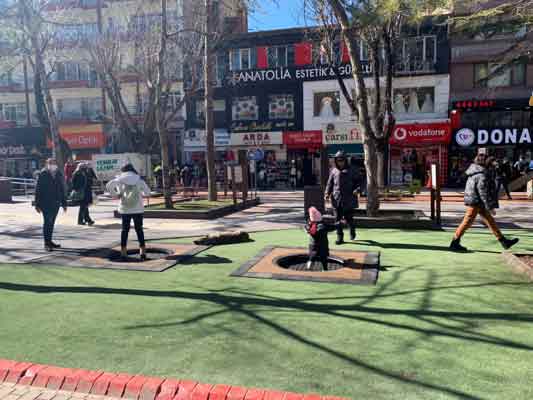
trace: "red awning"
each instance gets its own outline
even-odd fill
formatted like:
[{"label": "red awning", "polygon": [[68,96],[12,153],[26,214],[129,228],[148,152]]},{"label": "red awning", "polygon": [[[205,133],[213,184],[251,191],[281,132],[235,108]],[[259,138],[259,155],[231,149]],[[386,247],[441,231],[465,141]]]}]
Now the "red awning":
[{"label": "red awning", "polygon": [[287,147],[289,149],[317,149],[321,147],[323,142],[321,137],[323,136],[322,131],[288,131],[283,133],[283,142]]}]

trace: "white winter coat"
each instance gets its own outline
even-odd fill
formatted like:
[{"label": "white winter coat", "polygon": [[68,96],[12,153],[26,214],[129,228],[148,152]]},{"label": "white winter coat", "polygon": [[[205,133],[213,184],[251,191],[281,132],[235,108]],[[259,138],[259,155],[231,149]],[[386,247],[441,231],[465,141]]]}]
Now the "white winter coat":
[{"label": "white winter coat", "polygon": [[[107,191],[114,197],[117,197],[121,199],[118,209],[119,214],[140,214],[144,213],[144,203],[143,196],[150,196],[150,189],[145,182],[140,176],[132,172],[125,172],[120,175],[108,183],[106,187]],[[140,194],[139,199],[136,205],[132,207],[127,207],[124,203],[122,196],[124,192],[126,185],[136,185]]]}]

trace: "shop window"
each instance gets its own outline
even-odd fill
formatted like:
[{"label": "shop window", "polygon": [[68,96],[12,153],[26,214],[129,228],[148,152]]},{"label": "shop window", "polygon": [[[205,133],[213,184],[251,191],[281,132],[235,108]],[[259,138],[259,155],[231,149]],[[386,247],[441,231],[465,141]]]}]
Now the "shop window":
[{"label": "shop window", "polygon": [[479,63],[474,65],[474,87],[486,87],[493,88],[498,87],[521,86],[525,85],[526,77],[526,63],[519,63],[511,65],[504,65],[496,63]]},{"label": "shop window", "polygon": [[26,123],[27,116],[25,103],[13,103],[9,104],[0,104],[0,119],[7,121],[14,122],[18,125],[22,125]]},{"label": "shop window", "polygon": [[434,87],[423,87],[419,88],[394,89],[394,112],[398,114],[410,114],[431,113],[435,112],[435,107],[434,103],[435,99],[435,92]]},{"label": "shop window", "polygon": [[248,49],[241,49],[240,54],[241,64],[241,68],[239,69],[246,70],[250,68],[250,50]]},{"label": "shop window", "polygon": [[259,109],[257,101],[257,97],[253,96],[248,97],[239,97],[233,99],[232,110],[232,121],[242,121],[257,120],[259,117]]},{"label": "shop window", "polygon": [[294,99],[293,95],[270,95],[269,98],[269,119],[273,120],[280,119],[293,119],[295,115],[294,112]]},{"label": "shop window", "polygon": [[331,92],[319,92],[314,94],[314,116],[324,118],[331,118],[340,115],[340,95],[338,91],[333,91]]}]

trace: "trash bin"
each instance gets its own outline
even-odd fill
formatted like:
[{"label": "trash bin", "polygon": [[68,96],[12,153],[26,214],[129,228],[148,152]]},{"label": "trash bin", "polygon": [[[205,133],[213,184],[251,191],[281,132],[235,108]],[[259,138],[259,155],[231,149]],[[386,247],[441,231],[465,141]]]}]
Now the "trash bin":
[{"label": "trash bin", "polygon": [[1,178],[3,179],[0,179],[0,203],[8,203],[12,202],[12,185],[10,180],[5,178]]},{"label": "trash bin", "polygon": [[318,209],[321,213],[325,214],[325,209],[324,192],[320,186],[304,186],[304,209],[306,220],[308,217],[308,210],[310,207],[314,207]]}]

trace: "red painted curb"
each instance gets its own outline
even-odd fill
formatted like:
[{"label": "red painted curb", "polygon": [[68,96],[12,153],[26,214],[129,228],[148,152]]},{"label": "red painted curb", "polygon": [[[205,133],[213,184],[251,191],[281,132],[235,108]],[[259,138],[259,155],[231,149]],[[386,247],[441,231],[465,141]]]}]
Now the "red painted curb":
[{"label": "red painted curb", "polygon": [[187,380],[166,379],[137,375],[106,373],[108,372],[63,368],[59,367],[0,359],[0,383],[6,382],[29,386],[41,387],[53,390],[58,390],[104,396],[127,400],[348,400],[343,398],[331,396],[321,396],[317,394],[300,394],[296,393],[226,385],[222,384],[213,385]]}]

